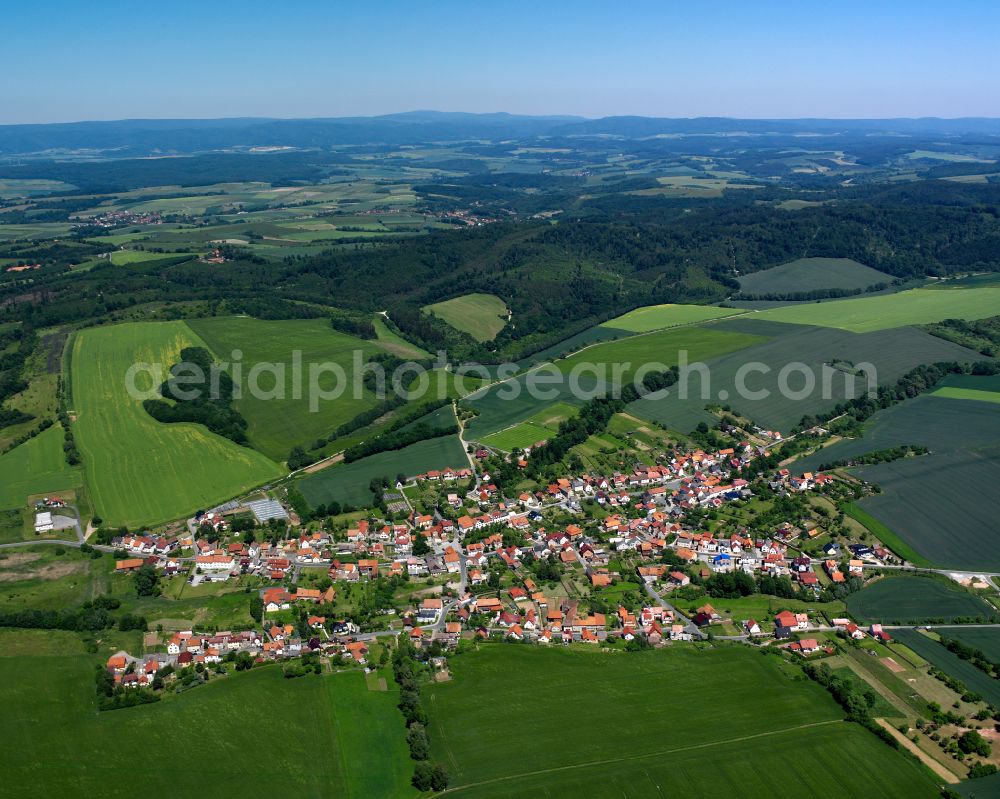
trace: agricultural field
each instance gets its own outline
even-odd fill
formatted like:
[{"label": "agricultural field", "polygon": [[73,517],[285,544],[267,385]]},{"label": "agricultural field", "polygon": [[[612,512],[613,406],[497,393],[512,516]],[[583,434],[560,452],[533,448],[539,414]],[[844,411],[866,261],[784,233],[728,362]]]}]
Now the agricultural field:
[{"label": "agricultural field", "polygon": [[[188,325],[208,347],[220,363],[234,363],[233,351],[241,352],[243,397],[233,403],[248,422],[248,439],[254,447],[275,461],[283,461],[295,445],[310,445],[318,437],[330,434],[337,427],[378,402],[373,393],[352,382],[355,352],[362,361],[381,350],[376,344],[333,330],[327,318],[271,321],[244,317],[216,317],[190,320]],[[340,397],[319,400],[317,412],[310,409],[310,364],[336,364],[343,369],[347,380]],[[250,379],[257,364],[280,364],[282,379],[278,380],[269,368],[254,382],[261,388],[260,396],[254,397]],[[319,375],[317,384],[322,392],[332,392],[340,386],[337,375],[327,372]],[[295,397],[294,352],[301,356],[301,392]]]},{"label": "agricultural field", "polygon": [[671,304],[664,304],[639,308],[601,324],[602,327],[636,333],[642,333],[670,327],[701,322],[742,313],[733,309],[714,306]]},{"label": "agricultural field", "polygon": [[[825,328],[764,322],[758,314],[714,323],[712,331],[737,331],[771,337],[749,348],[706,360],[708,380],[692,369],[687,397],[678,396],[685,383],[683,379],[668,397],[648,397],[630,404],[629,411],[638,417],[660,422],[671,429],[687,432],[703,421],[711,424],[712,418],[704,409],[707,404],[726,404],[763,427],[787,434],[806,415],[823,412],[868,390],[866,374],[857,370],[858,364],[872,364],[879,385],[889,385],[920,363],[943,361],[972,361],[981,359],[976,353],[913,328],[878,331],[862,334]],[[788,391],[782,391],[782,369],[793,363],[804,364],[814,380],[810,391],[806,376],[797,369],[790,369],[785,378]],[[744,377],[742,390],[738,378],[742,373]],[[746,364],[757,364],[747,372]]]},{"label": "agricultural field", "polygon": [[[0,658],[0,695],[3,701],[7,744],[0,755],[0,769],[8,778],[0,795],[50,794],[67,797],[203,796],[207,779],[213,782],[212,792],[224,798],[290,792],[304,796],[407,797],[415,794],[409,783],[411,768],[394,690],[370,692],[360,671],[285,680],[276,665],[230,676],[154,704],[97,714],[94,709],[93,656],[38,656],[19,654]],[[288,740],[311,744],[274,746],[275,733]],[[275,725],[275,708],[293,708]]]},{"label": "agricultural field", "polygon": [[[889,748],[862,728],[842,721],[842,712],[818,685],[798,679],[798,668],[746,649],[725,646],[710,650],[677,647],[668,652],[616,654],[590,650],[487,645],[452,662],[452,680],[425,688],[433,755],[449,769],[452,793],[461,797],[513,797],[529,795],[560,797],[649,796],[800,796],[801,783],[783,778],[788,761],[810,763],[810,795],[838,797],[855,790],[869,794],[935,796],[934,782],[919,766]],[[692,673],[704,684],[723,684],[737,674],[743,691],[728,693],[724,714],[707,708],[704,694],[690,690]],[[527,719],[531,718],[531,746],[510,747]],[[567,692],[574,687],[585,699],[567,703]],[[517,691],[509,690],[509,675],[517,674]],[[869,769],[845,768],[845,764],[864,762]]]},{"label": "agricultural field", "polygon": [[82,468],[69,466],[66,462],[63,450],[63,432],[61,426],[57,424],[0,457],[0,509],[23,508],[28,497],[37,494],[54,493],[79,489],[83,483]]},{"label": "agricultural field", "polygon": [[840,289],[845,290],[863,289],[876,284],[890,282],[891,276],[847,258],[802,258],[797,260],[743,276],[739,280],[742,293],[753,295],[784,294],[797,294],[820,290]]},{"label": "agricultural field", "polygon": [[[968,661],[960,658],[940,643],[914,629],[893,630],[895,637],[937,668],[962,682],[969,690],[982,696],[990,704],[1000,704],[1000,681],[995,680]],[[945,631],[950,634],[951,629]]]},{"label": "agricultural field", "polygon": [[1000,403],[1000,375],[984,376],[963,375],[959,376],[950,376],[941,382],[935,390],[930,392],[931,396],[996,403]]},{"label": "agricultural field", "polygon": [[115,265],[123,265],[140,264],[151,261],[154,261],[183,256],[196,257],[196,253],[164,253],[136,250],[119,250],[111,253],[110,258],[110,262]]},{"label": "agricultural field", "polygon": [[992,403],[923,395],[878,412],[866,425],[863,438],[840,441],[795,463],[796,472],[815,470],[822,464],[904,444],[928,447],[930,454],[854,469],[855,475],[882,488],[880,493],[863,499],[857,505],[900,537],[925,559],[944,568],[1000,570],[1000,544],[988,531],[996,528],[992,492],[1000,477],[1000,416]]},{"label": "agricultural field", "polygon": [[710,328],[689,327],[670,329],[599,343],[566,359],[535,368],[529,372],[469,395],[465,401],[481,413],[468,424],[470,438],[483,437],[522,422],[540,412],[539,404],[556,402],[575,405],[606,391],[617,376],[625,383],[644,365],[652,364],[661,369],[676,363],[683,352],[691,363],[746,348],[761,341],[762,337],[735,331],[726,331],[714,325]]},{"label": "agricultural field", "polygon": [[[209,507],[281,474],[278,464],[252,449],[241,447],[194,424],[161,424],[146,414],[140,398],[132,398],[126,386],[126,373],[135,363],[164,364],[164,373],[176,360],[182,347],[205,344],[182,322],[144,322],[93,328],[78,332],[72,344],[71,378],[75,420],[73,429],[84,463],[87,484],[95,512],[109,525],[139,526],[169,520],[205,507]],[[147,377],[136,380],[136,388],[148,390],[153,384]]]},{"label": "agricultural field", "polygon": [[955,639],[981,650],[991,661],[1000,662],[1000,628],[962,626],[939,630],[937,631],[945,637]]},{"label": "agricultural field", "polygon": [[514,449],[522,449],[552,438],[556,432],[551,429],[534,424],[526,421],[512,427],[487,436],[482,439],[481,443],[509,453]]},{"label": "agricultural field", "polygon": [[992,617],[997,614],[992,607],[974,594],[943,579],[912,576],[891,576],[879,579],[859,591],[848,596],[847,607],[853,616],[863,621],[890,624],[919,624],[934,620],[949,622],[961,617]]},{"label": "agricultural field", "polygon": [[304,477],[296,485],[305,498],[313,507],[334,501],[355,506],[364,506],[373,502],[369,484],[375,477],[387,477],[394,481],[398,473],[412,476],[432,469],[453,468],[466,468],[468,464],[467,456],[457,436],[445,436],[415,443],[400,450],[383,452],[346,464],[337,464]]},{"label": "agricultural field", "polygon": [[507,323],[508,310],[505,302],[495,295],[480,293],[473,293],[425,306],[423,310],[441,319],[456,329],[469,334],[478,341],[489,341],[494,339]]},{"label": "agricultural field", "polygon": [[927,324],[953,318],[972,320],[994,316],[1000,306],[1000,287],[929,289],[921,288],[869,297],[853,298],[824,303],[811,303],[792,305],[761,311],[755,316],[765,320],[842,329],[860,333],[912,325]]}]

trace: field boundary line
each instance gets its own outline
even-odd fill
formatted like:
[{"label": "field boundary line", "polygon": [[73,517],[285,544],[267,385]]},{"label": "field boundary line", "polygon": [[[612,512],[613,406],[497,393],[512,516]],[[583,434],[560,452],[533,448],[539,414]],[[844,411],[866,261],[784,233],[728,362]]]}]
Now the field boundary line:
[{"label": "field boundary line", "polygon": [[845,723],[846,719],[833,719],[824,721],[808,723],[787,728],[727,739],[700,743],[687,746],[621,757],[610,758],[554,767],[499,777],[472,783],[468,783],[441,791],[438,795],[458,792],[464,790],[516,779],[589,767],[615,764],[713,747],[736,743],[793,732],[799,730],[835,724]]}]

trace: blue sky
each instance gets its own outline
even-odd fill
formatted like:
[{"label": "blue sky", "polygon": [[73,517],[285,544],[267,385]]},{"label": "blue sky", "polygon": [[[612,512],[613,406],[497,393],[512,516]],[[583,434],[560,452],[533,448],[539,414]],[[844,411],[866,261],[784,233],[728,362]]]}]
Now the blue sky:
[{"label": "blue sky", "polygon": [[653,2],[392,2],[220,2],[123,3],[38,0],[8,5],[3,14],[3,66],[0,70],[0,124],[94,119],[248,116],[298,117],[364,115],[419,109],[540,114],[779,117],[1000,116],[1000,3],[975,0],[953,4],[889,0],[861,2]]}]

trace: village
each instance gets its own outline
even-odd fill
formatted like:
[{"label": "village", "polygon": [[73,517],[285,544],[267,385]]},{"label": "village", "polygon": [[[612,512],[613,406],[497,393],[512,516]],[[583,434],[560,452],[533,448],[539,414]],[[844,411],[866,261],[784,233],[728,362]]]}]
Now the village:
[{"label": "village", "polygon": [[[345,527],[300,523],[293,511],[272,498],[230,503],[192,517],[181,535],[120,534],[107,543],[118,554],[115,571],[126,574],[152,570],[161,578],[186,580],[191,585],[226,583],[255,586],[251,612],[258,624],[246,630],[172,630],[147,654],[116,653],[107,663],[116,683],[126,688],[151,686],[164,668],[207,667],[238,657],[262,663],[316,655],[369,669],[379,639],[405,636],[415,647],[438,659],[463,642],[487,639],[542,645],[578,644],[631,648],[665,647],[678,642],[732,639],[758,646],[778,646],[807,657],[824,649],[829,635],[888,642],[891,635],[878,624],[863,626],[823,608],[832,599],[858,589],[880,569],[900,566],[900,560],[877,542],[835,540],[810,519],[785,518],[763,536],[744,527],[729,534],[700,528],[705,514],[754,502],[754,485],[778,498],[821,497],[844,478],[826,474],[795,475],[786,467],[767,472],[754,483],[737,476],[766,450],[749,442],[713,451],[677,449],[661,466],[637,465],[631,473],[565,475],[537,490],[505,498],[485,469],[451,468],[429,471],[395,486],[396,519],[360,518]],[[774,614],[726,613],[732,595],[770,593]],[[360,586],[381,586],[368,613],[340,603],[338,597]],[[408,485],[434,501],[425,513],[401,493]],[[522,465],[531,449],[517,454]],[[490,453],[476,451],[480,464]]]}]

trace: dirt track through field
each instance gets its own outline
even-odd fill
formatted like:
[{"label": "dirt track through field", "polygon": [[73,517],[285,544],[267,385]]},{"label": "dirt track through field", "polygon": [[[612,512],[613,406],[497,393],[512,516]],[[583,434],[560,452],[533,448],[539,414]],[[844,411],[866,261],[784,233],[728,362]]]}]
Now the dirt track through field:
[{"label": "dirt track through field", "polygon": [[938,776],[947,782],[952,784],[960,782],[960,778],[924,751],[908,738],[897,730],[884,719],[876,719],[877,723],[893,735],[899,743],[915,756]]}]

